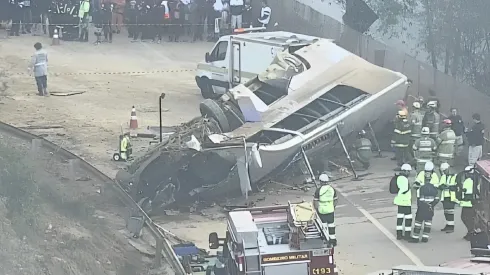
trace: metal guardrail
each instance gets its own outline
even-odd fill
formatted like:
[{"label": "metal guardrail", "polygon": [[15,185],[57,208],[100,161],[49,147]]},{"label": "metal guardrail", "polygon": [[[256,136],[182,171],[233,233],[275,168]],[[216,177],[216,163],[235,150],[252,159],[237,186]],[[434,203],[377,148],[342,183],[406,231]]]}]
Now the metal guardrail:
[{"label": "metal guardrail", "polygon": [[177,256],[164,232],[158,227],[156,225],[148,215],[132,198],[120,185],[118,182],[112,179],[90,164],[78,156],[63,148],[43,138],[27,132],[5,123],[0,122],[0,131],[5,132],[24,140],[32,142],[34,140],[41,140],[41,146],[45,147],[60,156],[67,159],[75,159],[79,161],[79,166],[81,169],[90,173],[112,189],[124,203],[127,207],[134,207],[139,210],[145,219],[145,223],[156,241],[156,245],[155,266],[161,266],[162,255],[174,271],[176,275],[184,275],[186,274],[185,270]]}]

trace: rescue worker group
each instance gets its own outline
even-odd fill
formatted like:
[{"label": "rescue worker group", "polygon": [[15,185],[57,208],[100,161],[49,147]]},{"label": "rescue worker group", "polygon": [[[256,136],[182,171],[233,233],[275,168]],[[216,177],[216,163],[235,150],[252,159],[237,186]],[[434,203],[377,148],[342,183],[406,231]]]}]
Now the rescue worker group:
[{"label": "rescue worker group", "polygon": [[[440,230],[447,233],[454,233],[455,223],[455,208],[458,204],[461,208],[461,219],[467,230],[467,234],[463,238],[469,241],[476,230],[474,220],[476,213],[473,206],[474,193],[478,192],[478,186],[474,186],[474,165],[482,156],[482,149],[484,141],[484,126],[481,122],[479,113],[472,114],[473,124],[471,129],[465,128],[463,120],[455,108],[451,108],[451,115],[441,121],[441,115],[439,111],[439,101],[435,99],[425,102],[421,96],[412,105],[413,109],[410,113],[403,100],[394,103],[399,106],[399,110],[394,121],[394,129],[391,142],[397,164],[395,170],[399,171],[391,180],[389,184],[390,193],[395,194],[394,203],[397,207],[396,235],[398,240],[405,240],[412,243],[428,242],[436,205],[442,201],[446,226]],[[334,213],[337,193],[329,182],[329,177],[325,172],[318,177],[321,185],[316,191],[314,197],[314,203],[318,213],[324,225],[328,229],[331,245],[336,245]],[[365,170],[369,168],[372,154],[372,144],[365,131],[361,131],[352,148],[351,157],[355,168]],[[463,166],[463,171],[456,172],[455,158],[461,155],[464,143],[468,144],[468,157]],[[412,195],[416,195],[416,206],[415,220],[413,223],[412,204]],[[411,170],[415,170],[415,180],[410,179]],[[442,122],[442,129],[439,129],[440,122]]]}]

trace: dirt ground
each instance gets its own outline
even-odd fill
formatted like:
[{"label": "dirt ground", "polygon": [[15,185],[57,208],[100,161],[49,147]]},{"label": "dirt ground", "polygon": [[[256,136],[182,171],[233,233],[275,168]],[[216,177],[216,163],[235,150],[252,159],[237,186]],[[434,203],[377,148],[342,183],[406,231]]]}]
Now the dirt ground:
[{"label": "dirt ground", "polygon": [[2,133],[0,139],[0,222],[0,265],[4,275],[22,274],[77,275],[94,274],[121,275],[150,274],[152,259],[147,258],[130,246],[125,231],[125,209],[110,189],[104,188],[104,184],[79,171],[72,176],[67,163],[50,152],[41,149],[34,153],[30,148],[30,144]]},{"label": "dirt ground", "polygon": [[[131,106],[136,107],[140,129],[144,130],[148,126],[155,126],[159,125],[158,108],[158,97],[163,91],[167,95],[163,103],[163,124],[167,126],[175,125],[188,120],[198,115],[198,107],[201,97],[195,83],[193,70],[196,66],[196,62],[204,58],[204,53],[212,48],[212,43],[169,43],[157,44],[137,42],[133,43],[122,34],[115,36],[113,44],[95,45],[77,42],[64,42],[58,46],[50,46],[50,39],[43,37],[23,36],[0,39],[0,71],[4,72],[8,88],[0,97],[0,116],[2,121],[20,127],[35,127],[54,128],[38,130],[28,130],[42,136],[81,156],[110,176],[114,177],[117,166],[109,160],[118,147],[118,136],[121,131],[121,127],[126,128],[130,119]],[[52,96],[45,98],[36,95],[37,91],[33,77],[27,74],[27,68],[30,57],[34,51],[33,44],[38,41],[42,43],[48,52],[49,64],[48,89],[51,93],[84,92],[73,96]],[[181,70],[178,72],[168,72],[168,70]],[[146,139],[142,144],[148,144]],[[128,72],[141,72],[135,74]]]}]

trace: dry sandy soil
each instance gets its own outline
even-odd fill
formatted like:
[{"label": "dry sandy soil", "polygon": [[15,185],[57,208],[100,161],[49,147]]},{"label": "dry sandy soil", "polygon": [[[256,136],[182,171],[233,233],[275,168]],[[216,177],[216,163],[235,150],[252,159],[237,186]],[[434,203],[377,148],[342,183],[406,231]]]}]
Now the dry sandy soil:
[{"label": "dry sandy soil", "polygon": [[[112,44],[95,45],[76,42],[64,42],[58,46],[50,46],[50,40],[45,37],[22,36],[5,39],[0,38],[0,81],[6,81],[8,89],[0,93],[0,120],[45,138],[80,156],[108,175],[112,177],[122,165],[111,161],[112,154],[118,149],[118,136],[121,131],[121,127],[126,128],[130,118],[131,106],[136,107],[140,129],[158,125],[158,97],[163,91],[167,95],[162,105],[167,110],[163,115],[163,124],[168,126],[177,125],[199,115],[198,107],[201,97],[195,83],[193,70],[199,60],[203,59],[205,52],[211,49],[213,43],[164,43],[160,45],[148,43],[132,43],[122,34],[116,35]],[[84,92],[78,95],[38,97],[34,78],[27,73],[27,65],[34,50],[33,45],[38,41],[44,44],[49,56],[49,68],[48,85],[50,93]],[[136,144],[144,144],[147,148],[148,140],[132,140]],[[200,235],[204,241],[211,229]],[[105,274],[100,272],[86,272],[83,274]],[[165,70],[187,70],[176,73]],[[222,221],[212,221],[212,225],[220,224]],[[82,196],[84,191],[80,188],[78,195]],[[182,237],[189,237],[184,230]],[[106,261],[102,259],[100,264],[105,265]],[[134,74],[128,72],[148,72]],[[137,146],[136,150],[146,150]],[[31,129],[41,127],[49,129]],[[0,29],[0,37],[4,35]],[[184,223],[194,223],[192,220]]]},{"label": "dry sandy soil", "polygon": [[[164,91],[167,95],[162,106],[169,111],[164,113],[163,124],[170,126],[186,121],[198,115],[198,107],[201,97],[195,83],[193,70],[196,66],[196,62],[203,59],[205,52],[211,49],[212,43],[165,43],[161,44],[141,43],[132,43],[123,35],[116,35],[113,44],[92,45],[78,42],[64,42],[58,46],[50,46],[50,39],[42,37],[23,36],[0,40],[0,71],[6,73],[5,78],[9,87],[0,97],[0,116],[2,121],[19,127],[32,126],[55,126],[60,128],[30,131],[46,138],[81,156],[110,176],[114,176],[116,166],[109,161],[117,148],[121,125],[125,128],[129,123],[131,107],[136,107],[140,128],[158,125],[158,97]],[[36,41],[42,42],[49,54],[49,63],[48,90],[53,93],[84,92],[74,96],[52,96],[45,98],[37,96],[34,78],[27,74],[27,65],[34,50],[33,46]],[[164,72],[172,69],[187,70],[178,72]],[[132,74],[128,72],[148,72],[141,74]]]},{"label": "dry sandy soil", "polygon": [[128,243],[128,237],[123,233],[125,228],[125,209],[111,190],[104,187],[103,183],[79,171],[72,177],[67,163],[51,152],[43,150],[32,152],[28,143],[4,134],[0,134],[0,221],[0,263],[2,274],[9,275],[19,274],[34,275],[44,274],[48,275],[86,275],[91,274],[124,275],[149,274],[152,260],[143,256]]}]

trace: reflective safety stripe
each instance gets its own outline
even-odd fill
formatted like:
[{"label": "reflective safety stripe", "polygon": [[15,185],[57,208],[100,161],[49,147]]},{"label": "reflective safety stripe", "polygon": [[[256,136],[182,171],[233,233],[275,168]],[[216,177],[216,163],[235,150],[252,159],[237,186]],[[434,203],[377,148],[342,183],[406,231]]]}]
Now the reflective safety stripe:
[{"label": "reflective safety stripe", "polygon": [[394,129],[394,132],[400,134],[401,134],[401,131],[397,129]]},{"label": "reflective safety stripe", "polygon": [[453,226],[455,225],[455,222],[453,221],[447,221],[446,223],[448,224],[446,225]]},{"label": "reflective safety stripe", "polygon": [[431,222],[427,222],[426,220],[425,225],[426,226],[430,226],[433,224]]},{"label": "reflective safety stripe", "polygon": [[394,147],[408,147],[408,144],[394,144]]},{"label": "reflective safety stripe", "polygon": [[456,141],[454,140],[445,140],[447,141],[442,141],[441,144],[456,144]]},{"label": "reflective safety stripe", "polygon": [[408,214],[410,215],[405,215],[405,219],[412,219],[412,214]]},{"label": "reflective safety stripe", "polygon": [[425,234],[424,235],[423,233],[422,238],[427,239],[429,239],[429,235]]},{"label": "reflective safety stripe", "polygon": [[411,133],[411,130],[406,130],[408,131],[401,131],[398,133],[403,135]]},{"label": "reflective safety stripe", "polygon": [[335,223],[330,223],[332,224],[328,224],[329,229],[330,228],[334,228],[335,227]]},{"label": "reflective safety stripe", "polygon": [[403,226],[398,226],[397,224],[396,229],[396,230],[400,231],[403,230]]},{"label": "reflective safety stripe", "polygon": [[417,222],[416,223],[415,221],[414,226],[419,227],[423,226],[422,225],[421,223]]},{"label": "reflective safety stripe", "polygon": [[453,154],[438,153],[439,158],[440,157],[451,158],[453,157]]},{"label": "reflective safety stripe", "polygon": [[411,232],[411,227],[406,227],[405,230],[405,232]]},{"label": "reflective safety stripe", "polygon": [[367,146],[361,146],[363,147],[359,147],[358,150],[371,150],[371,147]]},{"label": "reflective safety stripe", "polygon": [[432,148],[418,148],[418,151],[423,152],[432,152]]},{"label": "reflective safety stripe", "polygon": [[402,213],[397,213],[397,218],[404,218],[405,215]]},{"label": "reflective safety stripe", "polygon": [[423,163],[428,162],[433,160],[431,159],[421,159],[417,158],[416,161],[419,162],[425,162]]}]

